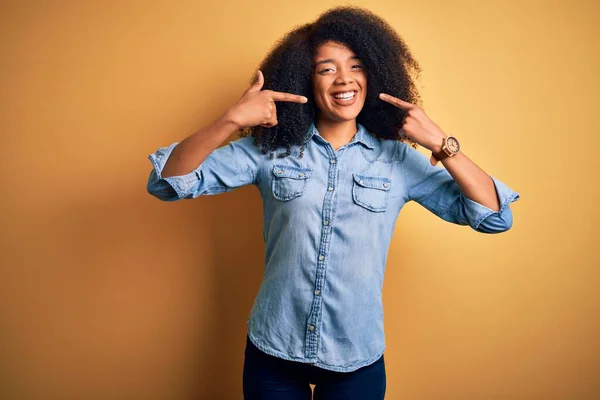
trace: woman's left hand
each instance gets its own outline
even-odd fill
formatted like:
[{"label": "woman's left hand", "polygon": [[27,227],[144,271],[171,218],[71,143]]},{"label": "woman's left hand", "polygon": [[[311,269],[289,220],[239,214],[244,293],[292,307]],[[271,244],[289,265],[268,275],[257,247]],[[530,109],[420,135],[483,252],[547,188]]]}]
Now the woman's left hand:
[{"label": "woman's left hand", "polygon": [[401,129],[408,138],[431,151],[436,153],[440,151],[443,142],[443,138],[447,136],[436,123],[431,120],[420,106],[404,101],[385,93],[379,93],[380,99],[407,111],[407,116],[405,117],[403,125]]}]

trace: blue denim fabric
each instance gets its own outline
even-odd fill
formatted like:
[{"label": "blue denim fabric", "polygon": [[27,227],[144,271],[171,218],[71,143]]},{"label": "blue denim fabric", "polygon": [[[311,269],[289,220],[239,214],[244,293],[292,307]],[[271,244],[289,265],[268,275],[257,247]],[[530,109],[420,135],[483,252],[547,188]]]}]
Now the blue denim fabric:
[{"label": "blue denim fabric", "polygon": [[399,212],[408,201],[414,200],[442,219],[455,224],[466,225],[481,233],[499,233],[512,228],[512,214],[509,204],[518,199],[520,195],[492,176],[501,208],[495,211],[464,196],[450,174],[441,166],[432,166],[427,156],[400,141],[381,140],[372,135],[360,123],[352,141],[336,150],[321,136],[313,123],[308,129],[306,147],[302,159],[296,158],[299,148],[293,148],[290,157],[269,159],[255,144],[253,137],[242,137],[214,150],[197,169],[182,176],[162,178],[161,172],[177,142],[159,149],[148,157],[154,166],[146,186],[149,193],[164,201],[195,198],[201,195],[213,195],[251,184],[258,188],[263,201],[264,221],[263,232],[266,248],[263,280],[247,321],[248,334],[253,343],[264,352],[283,359],[307,363],[332,371],[349,372],[378,360],[385,350],[382,298],[382,288],[388,250]]},{"label": "blue denim fabric", "polygon": [[[339,372],[326,370],[309,364],[286,360],[266,354],[256,347],[247,335],[242,379],[244,400],[358,400],[384,400],[387,385],[386,364],[384,355],[373,363],[351,372]],[[314,384],[314,397],[309,385]]]}]

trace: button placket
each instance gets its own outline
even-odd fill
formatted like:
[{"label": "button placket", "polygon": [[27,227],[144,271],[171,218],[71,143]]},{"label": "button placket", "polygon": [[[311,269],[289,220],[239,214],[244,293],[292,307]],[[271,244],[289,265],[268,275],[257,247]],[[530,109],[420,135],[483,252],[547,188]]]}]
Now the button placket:
[{"label": "button placket", "polygon": [[322,311],[322,294],[321,290],[325,284],[326,260],[326,256],[331,239],[331,225],[334,215],[334,206],[337,171],[338,160],[335,158],[340,156],[342,152],[336,153],[330,145],[326,145],[326,150],[329,157],[329,162],[330,166],[327,172],[327,183],[323,205],[321,237],[318,253],[317,271],[315,285],[315,295],[309,315],[307,340],[306,347],[306,357],[313,358],[317,356],[318,346],[318,335],[316,327],[318,326]]},{"label": "button placket", "polygon": [[330,167],[328,171],[328,177],[327,187],[323,204],[322,227],[320,244],[318,252],[317,275],[315,286],[314,295],[315,295],[309,316],[306,352],[306,356],[311,358],[316,357],[318,349],[318,333],[316,328],[321,317],[322,309],[322,294],[321,290],[324,284],[325,278],[326,255],[328,247],[330,243],[331,225],[334,209],[333,205],[334,201],[335,180],[337,173],[337,161],[335,152],[331,146],[327,146],[327,151],[329,155],[329,159]]}]

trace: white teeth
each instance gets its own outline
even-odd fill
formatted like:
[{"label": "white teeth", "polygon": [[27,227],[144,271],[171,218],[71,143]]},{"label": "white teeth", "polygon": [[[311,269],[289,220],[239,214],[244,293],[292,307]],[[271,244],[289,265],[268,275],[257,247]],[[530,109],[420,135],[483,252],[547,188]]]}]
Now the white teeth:
[{"label": "white teeth", "polygon": [[341,99],[349,99],[354,97],[355,93],[353,92],[345,92],[347,93],[342,93],[333,95],[334,98]]}]

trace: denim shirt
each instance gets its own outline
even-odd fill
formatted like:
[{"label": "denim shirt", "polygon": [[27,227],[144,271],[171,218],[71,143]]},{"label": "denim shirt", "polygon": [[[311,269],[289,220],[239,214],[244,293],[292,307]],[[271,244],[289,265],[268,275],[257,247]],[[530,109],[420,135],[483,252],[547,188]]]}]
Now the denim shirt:
[{"label": "denim shirt", "polygon": [[500,233],[512,227],[512,214],[509,204],[518,199],[520,195],[492,176],[500,206],[499,212],[465,197],[445,167],[431,165],[428,157],[403,142],[376,138],[360,123],[352,141],[336,150],[321,136],[313,123],[307,130],[308,139],[302,159],[297,158],[299,149],[292,148],[292,154],[285,158],[270,158],[262,153],[252,137],[242,137],[214,150],[197,169],[185,175],[162,178],[161,172],[177,142],[148,155],[153,165],[147,185],[148,192],[165,202],[223,193],[245,185],[256,185],[262,198],[264,219],[263,232],[266,249],[263,279],[246,323],[250,340],[265,353],[284,359],[305,363],[333,371],[350,372],[374,362],[384,353],[385,345],[382,298],[383,280],[389,246],[399,212],[407,202],[414,200],[439,217],[454,224],[468,225],[479,233]]}]

